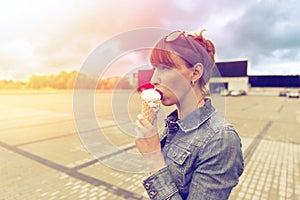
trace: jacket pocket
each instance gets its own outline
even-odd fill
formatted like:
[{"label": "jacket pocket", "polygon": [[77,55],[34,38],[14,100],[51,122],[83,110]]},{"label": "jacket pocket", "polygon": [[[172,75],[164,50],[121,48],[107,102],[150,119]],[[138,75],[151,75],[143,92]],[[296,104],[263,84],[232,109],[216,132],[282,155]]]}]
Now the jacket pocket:
[{"label": "jacket pocket", "polygon": [[183,165],[184,163],[187,159],[191,153],[191,152],[183,148],[176,145],[172,144],[169,149],[168,154],[167,152],[167,157],[179,165]]}]

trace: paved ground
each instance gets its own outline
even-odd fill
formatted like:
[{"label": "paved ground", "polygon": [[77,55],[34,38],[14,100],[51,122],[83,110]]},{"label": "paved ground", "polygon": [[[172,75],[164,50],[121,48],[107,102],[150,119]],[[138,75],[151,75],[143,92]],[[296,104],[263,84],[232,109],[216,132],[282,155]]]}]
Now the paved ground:
[{"label": "paved ground", "polygon": [[[79,94],[74,98],[72,92],[46,92],[42,93],[34,92],[0,93],[0,199],[11,200],[44,199],[143,199],[144,189],[140,186],[145,173],[135,173],[143,169],[143,163],[133,147],[133,127],[131,122],[139,111],[139,99],[135,93],[128,96],[125,92],[115,93],[106,92],[93,95],[84,92]],[[300,100],[274,96],[248,95],[249,96],[218,98],[215,103],[226,117],[237,129],[242,139],[246,167],[239,184],[232,192],[230,199],[291,199],[296,200],[300,198]],[[162,119],[169,110],[163,110],[160,116]],[[127,102],[125,106],[119,102]],[[76,110],[75,116],[72,110]],[[80,105],[75,102],[81,101]],[[98,162],[97,158],[103,162]]]}]

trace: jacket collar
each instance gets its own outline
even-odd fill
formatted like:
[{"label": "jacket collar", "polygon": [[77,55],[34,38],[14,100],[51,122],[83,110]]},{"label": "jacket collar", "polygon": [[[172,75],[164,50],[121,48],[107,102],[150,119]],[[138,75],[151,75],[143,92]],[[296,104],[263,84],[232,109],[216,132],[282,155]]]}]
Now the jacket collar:
[{"label": "jacket collar", "polygon": [[168,129],[172,129],[177,126],[176,125],[184,132],[188,132],[198,128],[201,125],[215,113],[215,109],[212,105],[210,99],[206,99],[204,106],[198,108],[189,114],[189,115],[182,119],[178,120],[178,111],[176,110],[171,113],[167,118],[166,121],[166,125],[170,128]]}]

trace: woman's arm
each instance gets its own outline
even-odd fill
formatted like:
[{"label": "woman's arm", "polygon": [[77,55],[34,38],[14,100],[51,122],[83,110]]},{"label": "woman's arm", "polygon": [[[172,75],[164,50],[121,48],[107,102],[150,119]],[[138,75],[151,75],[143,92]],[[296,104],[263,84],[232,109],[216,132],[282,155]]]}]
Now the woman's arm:
[{"label": "woman's arm", "polygon": [[137,130],[137,136],[135,142],[138,149],[145,159],[149,168],[151,175],[146,179],[145,179],[143,184],[148,194],[151,199],[159,200],[172,199],[176,200],[176,199],[180,200],[182,199],[179,194],[176,186],[165,163],[163,155],[161,151],[160,140],[157,132],[156,125],[156,119],[152,125],[140,115],[139,115],[136,122]]},{"label": "woman's arm", "polygon": [[196,168],[193,174],[192,181],[190,187],[188,199],[207,200],[205,199],[216,200],[228,199],[229,196],[233,187],[237,185],[244,168],[244,165],[241,147],[241,143],[240,139],[235,131],[231,129],[226,128],[218,133],[206,144],[204,149],[199,152]]},{"label": "woman's arm", "polygon": [[138,149],[145,159],[147,163],[150,173],[154,173],[162,168],[166,166],[163,155],[162,156],[160,141],[156,126],[156,118],[154,121],[154,125],[150,124],[147,120],[142,117],[142,115],[138,115],[138,118],[136,122],[137,130],[136,128],[137,136],[135,142]]},{"label": "woman's arm", "polygon": [[[240,139],[234,130],[226,128],[214,135],[201,151],[199,151],[190,185],[189,192],[187,199],[193,200],[195,199],[199,200],[206,199],[213,200],[228,199],[229,196],[232,189],[238,182],[239,177],[243,171],[243,160],[241,148],[241,143]],[[148,137],[139,137],[136,140],[137,147],[147,161],[149,167],[152,173],[144,182],[144,186],[150,198],[158,200],[179,200],[183,198],[180,195],[177,187],[165,163],[162,155],[158,136],[154,128],[150,125],[146,128],[137,124],[137,126],[144,136],[148,134]],[[142,118],[138,119],[143,123]]]},{"label": "woman's arm", "polygon": [[[244,166],[240,139],[234,130],[225,129],[215,135],[198,154],[198,155],[189,189],[189,193],[186,198],[190,200],[219,200],[228,199],[229,196],[233,187],[237,185],[239,177],[243,173]],[[178,189],[169,171],[168,167],[164,167],[154,173],[144,181],[144,186],[150,198],[158,200],[178,200],[182,199],[178,191]]]}]

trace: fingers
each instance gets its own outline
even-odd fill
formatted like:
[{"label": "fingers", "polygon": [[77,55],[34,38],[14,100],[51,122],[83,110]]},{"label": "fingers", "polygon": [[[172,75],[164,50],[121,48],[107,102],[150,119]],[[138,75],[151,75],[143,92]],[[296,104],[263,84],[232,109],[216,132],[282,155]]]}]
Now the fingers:
[{"label": "fingers", "polygon": [[137,134],[137,138],[144,138],[153,136],[158,133],[155,132],[157,132],[153,125],[148,122],[147,120],[142,117],[142,115],[138,115],[138,119],[136,121],[136,128],[135,130]]},{"label": "fingers", "polygon": [[148,126],[143,126],[139,120],[136,120],[136,128],[135,130],[137,134],[137,137],[140,138],[150,137],[154,135],[155,132],[153,126],[150,124],[146,125]]},{"label": "fingers", "polygon": [[150,124],[150,122],[144,118],[143,117],[140,113],[137,117],[138,120],[141,124],[142,125],[145,127]]}]

